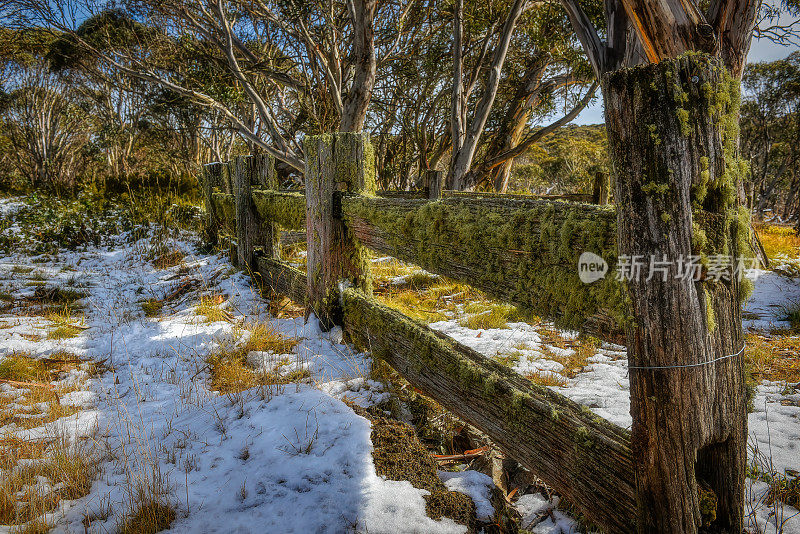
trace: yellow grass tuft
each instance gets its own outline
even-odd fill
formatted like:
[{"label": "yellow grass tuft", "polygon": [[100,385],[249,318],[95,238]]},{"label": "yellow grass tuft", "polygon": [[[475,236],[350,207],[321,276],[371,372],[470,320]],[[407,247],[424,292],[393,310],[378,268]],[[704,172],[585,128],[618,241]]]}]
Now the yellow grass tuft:
[{"label": "yellow grass tuft", "polygon": [[208,359],[210,369],[212,389],[225,393],[240,392],[260,385],[273,384],[282,384],[296,382],[309,376],[308,371],[300,370],[288,374],[270,373],[264,373],[254,370],[246,365],[246,358],[248,353],[253,351],[266,352],[272,352],[276,354],[290,354],[299,342],[299,340],[285,336],[267,324],[252,324],[245,327],[249,332],[247,340],[242,343],[229,348],[221,347],[212,353]]},{"label": "yellow grass tuft", "polygon": [[198,315],[205,317],[206,321],[210,323],[222,321],[230,321],[231,315],[226,311],[221,309],[220,306],[224,301],[224,297],[221,295],[214,295],[210,296],[205,296],[201,297],[200,301],[195,310]]},{"label": "yellow grass tuft", "polygon": [[788,335],[773,335],[747,334],[746,339],[745,358],[748,369],[755,380],[783,381],[793,383],[800,382],[800,337]]},{"label": "yellow grass tuft", "polygon": [[549,386],[566,387],[567,383],[566,379],[558,373],[547,371],[538,371],[525,375],[525,378],[541,386]]},{"label": "yellow grass tuft", "polygon": [[[99,456],[92,442],[73,443],[64,436],[31,442],[26,442],[17,438],[5,438],[0,441],[0,467],[5,475],[0,480],[0,524],[20,526],[20,532],[35,532],[48,531],[51,527],[42,518],[43,514],[54,510],[62,499],[73,500],[88,494],[93,480],[99,469]],[[45,480],[50,489],[36,482]],[[19,462],[26,459],[33,460],[25,463]]]},{"label": "yellow grass tuft", "polygon": [[786,258],[790,259],[800,257],[800,237],[793,227],[767,224],[760,224],[755,226],[756,231],[767,255],[771,259]]},{"label": "yellow grass tuft", "polygon": [[499,329],[508,328],[507,323],[521,320],[515,306],[507,304],[500,304],[489,302],[473,302],[468,304],[464,307],[464,311],[471,315],[459,321],[460,325],[474,330],[485,329]]},{"label": "yellow grass tuft", "polygon": [[120,534],[155,534],[169,528],[176,515],[172,506],[165,503],[151,500],[147,502],[139,504],[126,519],[119,530]]}]

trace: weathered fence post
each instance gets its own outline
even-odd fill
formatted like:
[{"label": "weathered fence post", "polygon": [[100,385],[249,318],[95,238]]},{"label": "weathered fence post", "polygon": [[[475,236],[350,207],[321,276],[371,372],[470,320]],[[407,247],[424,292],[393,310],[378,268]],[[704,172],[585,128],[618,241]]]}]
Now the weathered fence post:
[{"label": "weathered fence post", "polygon": [[427,190],[429,200],[440,200],[442,185],[444,178],[444,172],[430,169],[425,171],[425,186]]},{"label": "weathered fence post", "polygon": [[[275,158],[267,154],[257,154],[252,156],[252,165],[253,179],[251,185],[270,190],[277,190],[279,186],[275,164]],[[268,220],[262,220],[261,225],[261,237],[256,245],[262,247],[261,254],[267,258],[280,259],[280,230],[278,226],[274,221]],[[255,210],[251,197],[250,201],[252,209]]]},{"label": "weathered fence post", "polygon": [[[745,165],[738,156],[738,86],[718,60],[697,53],[672,60],[613,72],[603,79],[607,128],[614,170],[618,223],[619,254],[627,257],[625,274],[634,322],[628,329],[633,454],[638,508],[637,531],[683,534],[709,527],[715,532],[742,533],[743,526],[744,485],[747,423],[740,299],[744,298],[740,281],[730,272],[728,279],[695,278],[690,257],[737,256],[747,250],[749,216],[739,209],[736,192]],[[700,498],[701,487],[710,487],[717,502],[706,493]],[[653,261],[660,262],[653,276],[647,276]]]},{"label": "weathered fence post", "polygon": [[270,172],[268,167],[272,164],[273,160],[260,155],[254,156],[239,156],[232,163],[231,170],[233,174],[235,203],[237,250],[237,258],[239,267],[256,273],[257,269],[254,260],[254,253],[257,247],[263,249],[265,254],[273,258],[279,251],[277,239],[277,232],[272,223],[265,223],[258,212],[252,198],[252,191],[253,185],[266,185]]},{"label": "weathered fence post", "polygon": [[371,280],[369,274],[369,264],[362,246],[350,233],[341,217],[341,205],[336,193],[375,194],[374,152],[368,135],[363,133],[334,133],[306,137],[304,144],[305,155],[308,306],[318,317],[323,328],[328,329],[337,324],[342,324],[342,315],[338,295],[338,285],[341,280],[347,280],[371,295]]},{"label": "weathered fence post", "polygon": [[203,197],[206,214],[204,239],[208,246],[213,247],[217,245],[219,241],[219,235],[218,231],[219,225],[218,221],[219,219],[213,200],[213,195],[215,187],[219,187],[221,184],[222,163],[211,163],[203,166],[201,173],[200,183],[203,193]]},{"label": "weathered fence post", "polygon": [[606,205],[609,201],[609,192],[610,178],[607,172],[601,171],[597,171],[594,178],[592,196],[592,203],[600,205]]}]

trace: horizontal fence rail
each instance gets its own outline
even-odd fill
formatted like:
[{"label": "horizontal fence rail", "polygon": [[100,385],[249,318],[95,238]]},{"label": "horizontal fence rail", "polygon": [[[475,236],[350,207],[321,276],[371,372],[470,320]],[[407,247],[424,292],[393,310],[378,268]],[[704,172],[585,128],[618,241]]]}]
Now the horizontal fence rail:
[{"label": "horizontal fence rail", "polygon": [[[613,209],[594,205],[517,196],[439,193],[440,176],[430,175],[426,192],[376,193],[372,179],[371,148],[360,134],[307,137],[306,191],[280,191],[263,165],[273,165],[270,160],[207,165],[202,182],[210,226],[231,231],[239,245],[239,261],[261,278],[264,286],[314,310],[323,325],[342,324],[348,339],[387,362],[415,387],[490,437],[505,453],[533,471],[606,532],[627,533],[635,530],[636,505],[629,432],[552,390],[534,384],[496,362],[372,299],[366,248],[415,264],[429,271],[472,285],[493,297],[516,304],[523,311],[613,341],[620,341],[627,321],[623,288],[610,274],[616,253],[616,221]],[[256,250],[240,250],[254,245],[253,230],[277,231],[304,229],[308,248],[307,274],[280,259],[278,239],[274,238]],[[609,276],[592,284],[580,283],[577,260],[583,250],[607,260]],[[292,231],[292,242],[303,237]]]},{"label": "horizontal fence rail", "polygon": [[420,266],[433,273],[467,283],[495,298],[513,303],[525,313],[553,320],[560,326],[589,333],[617,343],[623,339],[626,315],[623,289],[610,272],[606,278],[591,284],[582,284],[579,278],[578,261],[582,251],[592,252],[606,259],[613,270],[616,251],[616,224],[613,210],[599,206],[544,200],[489,198],[447,198],[437,202],[344,195],[341,200],[342,214],[354,236],[369,248]]}]

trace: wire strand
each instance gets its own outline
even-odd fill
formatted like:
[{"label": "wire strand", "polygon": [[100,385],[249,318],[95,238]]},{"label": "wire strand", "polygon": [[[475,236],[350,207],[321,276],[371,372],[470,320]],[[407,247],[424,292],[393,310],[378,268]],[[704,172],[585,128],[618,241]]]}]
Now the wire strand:
[{"label": "wire strand", "polygon": [[649,370],[672,369],[689,368],[698,367],[711,364],[716,362],[734,357],[742,354],[747,344],[743,344],[742,348],[736,353],[720,357],[704,362],[690,364],[670,366],[629,366],[628,369]]}]

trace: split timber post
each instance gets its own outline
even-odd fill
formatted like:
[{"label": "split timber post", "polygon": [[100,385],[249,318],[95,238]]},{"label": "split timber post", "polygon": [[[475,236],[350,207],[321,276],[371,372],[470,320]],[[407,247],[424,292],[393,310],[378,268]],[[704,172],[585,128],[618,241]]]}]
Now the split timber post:
[{"label": "split timber post", "polygon": [[316,314],[324,330],[343,323],[343,315],[339,301],[339,282],[346,280],[370,295],[372,291],[368,261],[363,246],[354,238],[343,220],[339,193],[373,195],[376,189],[374,163],[374,153],[368,134],[347,132],[308,136],[304,140],[306,193],[307,255],[307,307]]},{"label": "split timber post", "polygon": [[254,259],[255,250],[260,248],[266,257],[279,259],[278,229],[273,223],[264,221],[258,212],[252,198],[252,190],[253,186],[277,188],[274,169],[274,159],[270,156],[258,154],[251,156],[239,156],[232,163],[231,171],[233,175],[235,202],[237,250],[237,258],[239,267],[254,272],[258,271]]},{"label": "split timber post", "polygon": [[593,183],[592,200],[592,204],[605,205],[609,203],[609,192],[610,178],[607,172],[598,170],[595,174]]},{"label": "split timber post", "polygon": [[[740,303],[747,291],[735,275],[721,281],[678,278],[673,264],[667,277],[634,277],[627,284],[635,324],[627,327],[632,424],[632,447],[637,498],[637,528],[640,533],[694,533],[706,526],[716,531],[740,534],[743,529],[744,478],[746,462],[746,402]],[[603,78],[607,128],[614,169],[619,255],[679,261],[693,255],[746,255],[750,217],[738,207],[737,188],[745,167],[738,154],[738,118],[739,86],[717,59],[693,53],[677,59],[612,72]]]},{"label": "split timber post", "polygon": [[222,163],[210,163],[203,167],[200,181],[203,192],[203,198],[205,206],[206,216],[205,233],[204,237],[207,245],[213,247],[217,245],[219,241],[219,217],[215,209],[212,196],[214,192],[215,188],[219,188],[222,184],[221,180],[223,165]]},{"label": "split timber post", "polygon": [[441,197],[442,184],[444,180],[444,172],[442,171],[428,169],[424,171],[425,173],[425,186],[427,190],[429,200],[439,200]]}]

